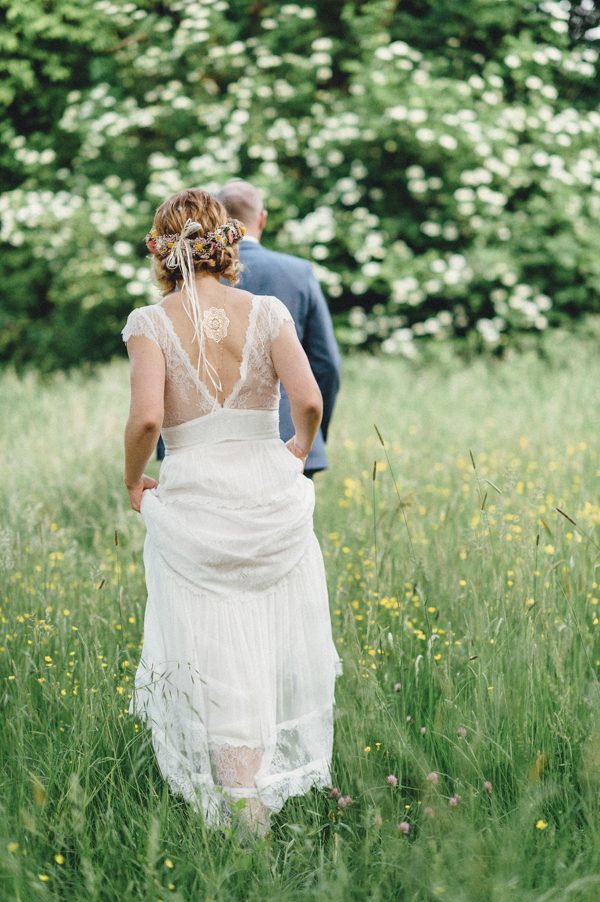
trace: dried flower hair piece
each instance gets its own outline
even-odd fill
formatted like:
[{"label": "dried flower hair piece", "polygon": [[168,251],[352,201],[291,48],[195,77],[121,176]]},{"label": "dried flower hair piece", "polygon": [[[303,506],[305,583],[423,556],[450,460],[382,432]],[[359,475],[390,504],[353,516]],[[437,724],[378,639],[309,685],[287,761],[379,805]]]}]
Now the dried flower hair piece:
[{"label": "dried flower hair piece", "polygon": [[212,259],[216,250],[234,244],[244,236],[246,229],[240,221],[233,219],[213,231],[200,236],[196,235],[192,238],[193,232],[198,232],[203,228],[200,224],[191,220],[187,220],[180,234],[159,234],[154,227],[145,237],[145,245],[152,254],[166,260],[167,267],[174,269],[178,267],[180,256],[179,250],[182,242],[185,242],[187,252],[191,254],[194,261],[208,261]]}]

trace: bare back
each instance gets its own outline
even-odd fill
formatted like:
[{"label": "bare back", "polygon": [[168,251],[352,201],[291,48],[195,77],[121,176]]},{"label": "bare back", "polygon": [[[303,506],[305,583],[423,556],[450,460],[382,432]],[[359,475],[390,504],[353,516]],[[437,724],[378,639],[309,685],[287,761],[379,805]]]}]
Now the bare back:
[{"label": "bare back", "polygon": [[160,305],[170,319],[182,349],[190,360],[194,369],[221,406],[239,382],[245,347],[253,317],[253,296],[247,292],[233,296],[229,295],[214,304],[202,303],[203,323],[206,335],[205,352],[206,358],[220,385],[220,390],[213,382],[208,372],[204,372],[198,368],[199,351],[198,344],[194,337],[192,324],[183,307],[181,298],[179,294],[169,296]]},{"label": "bare back", "polygon": [[284,304],[275,297],[253,295],[236,291],[223,295],[213,304],[205,301],[201,303],[205,340],[205,351],[208,367],[198,367],[199,351],[192,324],[184,309],[180,294],[169,295],[161,304],[136,309],[130,314],[123,332],[124,342],[135,336],[143,336],[158,345],[165,360],[164,413],[164,426],[176,425],[211,413],[216,406],[237,409],[277,409],[279,402],[279,379],[273,363],[271,345],[278,335],[283,323],[290,323],[293,330],[293,319]]}]

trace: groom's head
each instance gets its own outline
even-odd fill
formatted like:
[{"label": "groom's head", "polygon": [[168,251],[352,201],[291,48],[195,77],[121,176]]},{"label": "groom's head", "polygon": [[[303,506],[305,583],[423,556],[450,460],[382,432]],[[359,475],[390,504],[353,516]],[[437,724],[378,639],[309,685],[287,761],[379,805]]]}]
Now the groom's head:
[{"label": "groom's head", "polygon": [[226,208],[230,216],[241,221],[245,225],[247,234],[259,239],[266,223],[267,213],[264,206],[262,193],[249,182],[239,179],[228,182],[217,194],[217,198]]}]

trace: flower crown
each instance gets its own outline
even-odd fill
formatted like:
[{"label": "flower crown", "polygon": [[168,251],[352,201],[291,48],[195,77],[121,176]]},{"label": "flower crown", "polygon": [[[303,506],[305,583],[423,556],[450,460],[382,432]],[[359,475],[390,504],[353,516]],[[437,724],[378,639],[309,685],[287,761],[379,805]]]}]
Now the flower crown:
[{"label": "flower crown", "polygon": [[162,259],[167,258],[167,266],[177,268],[179,255],[176,251],[185,249],[195,261],[207,261],[212,259],[216,250],[234,244],[244,236],[246,229],[240,221],[233,219],[218,227],[213,231],[200,236],[190,237],[190,233],[201,231],[202,226],[198,223],[188,219],[179,234],[166,234],[160,235],[154,227],[145,237],[145,245],[152,254]]}]

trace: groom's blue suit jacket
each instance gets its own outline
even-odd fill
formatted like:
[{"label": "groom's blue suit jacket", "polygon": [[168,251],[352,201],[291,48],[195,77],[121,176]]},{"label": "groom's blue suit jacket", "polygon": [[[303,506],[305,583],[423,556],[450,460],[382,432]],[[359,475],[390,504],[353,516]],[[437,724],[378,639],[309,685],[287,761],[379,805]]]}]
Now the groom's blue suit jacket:
[{"label": "groom's blue suit jacket", "polygon": [[[237,287],[259,295],[275,295],[286,305],[293,317],[298,335],[302,344],[323,397],[323,416],[322,423],[305,466],[305,473],[325,469],[328,464],[324,446],[339,385],[340,357],[327,304],[310,263],[299,258],[267,249],[257,242],[245,239],[240,244],[238,252],[244,269]],[[286,442],[294,433],[289,400],[281,385],[280,420],[280,436]]]}]

